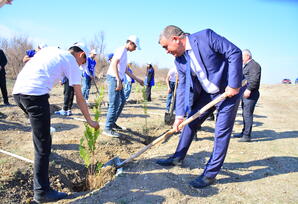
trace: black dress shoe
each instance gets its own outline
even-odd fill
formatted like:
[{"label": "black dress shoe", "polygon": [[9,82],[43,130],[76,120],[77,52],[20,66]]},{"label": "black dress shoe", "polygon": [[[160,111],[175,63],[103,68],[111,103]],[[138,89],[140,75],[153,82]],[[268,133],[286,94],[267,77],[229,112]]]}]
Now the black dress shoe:
[{"label": "black dress shoe", "polygon": [[68,194],[51,189],[50,191],[43,193],[40,194],[36,193],[35,192],[33,200],[37,203],[41,203],[52,202],[58,201],[58,200],[66,198],[68,195]]},{"label": "black dress shoe", "polygon": [[182,166],[183,164],[183,159],[181,159],[177,157],[171,157],[167,159],[161,159],[156,161],[156,163],[162,166]]},{"label": "black dress shoe", "polygon": [[251,142],[251,138],[246,136],[244,136],[239,140],[237,141],[239,142]]},{"label": "black dress shoe", "polygon": [[190,186],[194,188],[203,188],[208,186],[214,183],[215,182],[215,178],[209,178],[202,175],[198,177],[194,180],[189,183]]},{"label": "black dress shoe", "polygon": [[242,138],[243,136],[243,134],[241,133],[237,134],[235,134],[234,133],[233,138]]}]

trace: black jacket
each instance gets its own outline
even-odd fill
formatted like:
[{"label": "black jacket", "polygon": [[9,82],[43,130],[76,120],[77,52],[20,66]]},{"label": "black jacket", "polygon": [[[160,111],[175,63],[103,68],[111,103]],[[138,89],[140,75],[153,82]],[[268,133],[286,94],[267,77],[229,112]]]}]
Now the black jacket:
[{"label": "black jacket", "polygon": [[243,68],[243,74],[248,83],[247,89],[251,91],[258,90],[260,85],[261,73],[261,67],[257,62],[252,59],[252,60],[247,63]]},{"label": "black jacket", "polygon": [[0,49],[0,67],[1,65],[0,72],[3,73],[4,72],[5,74],[5,67],[7,63],[7,59],[2,49]]}]

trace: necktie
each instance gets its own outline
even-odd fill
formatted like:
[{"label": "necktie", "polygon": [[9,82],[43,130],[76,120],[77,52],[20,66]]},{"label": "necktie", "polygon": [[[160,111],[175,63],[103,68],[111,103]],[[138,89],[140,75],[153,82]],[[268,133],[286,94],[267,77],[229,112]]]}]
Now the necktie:
[{"label": "necktie", "polygon": [[184,106],[185,112],[188,113],[190,112],[190,93],[191,81],[190,68],[191,70],[190,63],[190,58],[186,50],[185,53],[185,57],[186,61],[185,68],[186,68],[185,73],[186,77],[184,78],[186,78],[185,83],[185,91]]}]

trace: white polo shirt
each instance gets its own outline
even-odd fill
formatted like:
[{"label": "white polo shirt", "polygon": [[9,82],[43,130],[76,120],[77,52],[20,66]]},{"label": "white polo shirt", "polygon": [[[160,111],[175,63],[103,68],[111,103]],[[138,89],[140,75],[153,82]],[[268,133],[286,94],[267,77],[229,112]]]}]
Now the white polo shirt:
[{"label": "white polo shirt", "polygon": [[168,73],[169,79],[169,81],[174,82],[176,81],[176,77],[177,71],[176,67],[172,68],[171,68]]},{"label": "white polo shirt", "polygon": [[[118,72],[120,78],[123,82],[125,75],[125,73],[127,65],[127,48],[126,50],[125,46],[123,46],[119,48],[114,52],[114,55],[112,60],[119,60],[119,63],[117,64]],[[107,74],[111,76],[116,77],[116,74],[113,68],[112,64],[110,64]]]},{"label": "white polo shirt", "polygon": [[39,51],[35,55],[31,60],[27,62],[18,76],[13,89],[13,94],[36,95],[43,95],[49,93],[55,84],[57,84],[60,80],[66,76],[69,80],[69,84],[70,86],[78,84],[81,84],[81,72],[78,64],[75,58],[69,51],[65,51],[55,47],[46,47]]}]

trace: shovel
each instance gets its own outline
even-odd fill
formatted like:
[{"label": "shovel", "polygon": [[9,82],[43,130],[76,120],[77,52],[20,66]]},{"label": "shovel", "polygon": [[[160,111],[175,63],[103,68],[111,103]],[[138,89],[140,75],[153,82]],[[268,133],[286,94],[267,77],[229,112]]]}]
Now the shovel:
[{"label": "shovel", "polygon": [[164,121],[166,125],[173,125],[173,124],[175,120],[175,114],[173,114],[174,108],[175,108],[176,96],[176,91],[178,84],[178,78],[176,75],[176,80],[175,84],[174,93],[171,104],[170,112],[168,112],[170,113],[166,112],[164,117]]},{"label": "shovel", "polygon": [[[151,143],[144,147],[139,151],[127,159],[122,162],[121,161],[119,158],[120,157],[116,157],[111,160],[104,165],[104,167],[107,166],[114,166],[118,169],[122,167],[129,162],[136,158],[149,149],[153,146],[167,139],[175,133],[175,131],[176,130],[172,129],[170,130],[158,138]],[[196,113],[184,121],[179,125],[179,129],[185,128],[183,127],[199,117],[201,115],[218,103],[222,101],[227,97],[226,93],[224,93],[222,94],[210,102],[203,107]],[[246,83],[246,81],[241,84],[243,85],[247,84]]]},{"label": "shovel", "polygon": [[[139,151],[127,159],[122,162],[121,161],[119,158],[120,157],[116,157],[111,160],[104,165],[104,167],[108,166],[112,166],[111,165],[118,169],[122,167],[129,162],[136,158],[149,149],[153,146],[167,139],[171,136],[176,132],[174,129],[172,129],[170,130],[158,138],[151,143],[144,147]],[[218,103],[222,101],[227,97],[226,93],[224,93],[219,96],[204,106],[196,113],[187,119],[182,122],[179,126],[179,129],[181,129],[191,122],[196,119],[208,110],[214,106]],[[243,79],[242,83],[242,87],[246,85],[247,81]]]},{"label": "shovel", "polygon": [[93,79],[94,84],[98,95],[100,95],[99,90],[96,84],[95,77],[92,77]]}]

